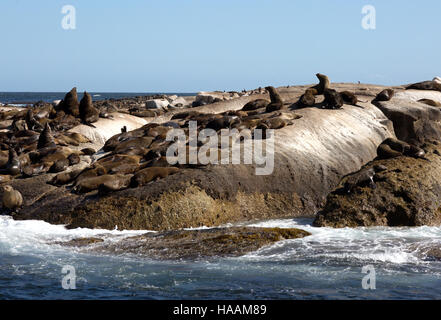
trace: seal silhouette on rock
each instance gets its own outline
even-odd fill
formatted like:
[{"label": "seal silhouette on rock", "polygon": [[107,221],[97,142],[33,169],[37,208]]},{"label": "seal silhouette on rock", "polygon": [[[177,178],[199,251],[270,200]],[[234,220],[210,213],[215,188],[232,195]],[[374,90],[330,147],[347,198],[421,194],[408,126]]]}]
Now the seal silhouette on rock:
[{"label": "seal silhouette on rock", "polygon": [[249,102],[240,110],[245,111],[253,111],[262,108],[266,108],[270,101],[269,101],[265,99],[258,99]]},{"label": "seal silhouette on rock", "polygon": [[94,107],[92,102],[92,98],[90,94],[85,91],[83,97],[80,102],[79,107],[79,115],[84,124],[90,125],[93,123],[98,121],[100,113],[99,110]]},{"label": "seal silhouette on rock", "polygon": [[166,178],[168,176],[176,173],[180,170],[175,167],[148,167],[138,172],[132,177],[131,186],[136,187],[143,186],[154,180]]},{"label": "seal silhouette on rock", "polygon": [[302,107],[310,107],[314,106],[316,102],[315,99],[315,94],[316,96],[318,91],[315,89],[310,89],[312,88],[308,89],[307,89],[304,94],[300,97],[298,103],[297,101],[297,106]]},{"label": "seal silhouette on rock", "polygon": [[46,123],[46,124],[43,131],[41,133],[38,142],[37,147],[38,149],[47,148],[56,147],[56,146],[49,123]]},{"label": "seal silhouette on rock", "polygon": [[378,94],[374,100],[375,101],[387,101],[391,100],[395,93],[396,92],[392,89],[385,89]]},{"label": "seal silhouette on rock", "polygon": [[283,109],[284,105],[284,103],[280,95],[276,89],[272,86],[269,86],[265,89],[269,92],[271,101],[267,106],[266,109],[266,113],[271,112]]},{"label": "seal silhouette on rock", "polygon": [[428,90],[441,91],[441,83],[431,80],[433,81],[425,81],[412,84],[406,87],[406,90],[412,89],[419,90]]},{"label": "seal silhouette on rock", "polygon": [[329,78],[325,75],[319,73],[315,74],[319,81],[319,84],[316,85],[309,89],[314,89],[316,90],[318,95],[324,94],[325,90],[330,88],[330,82]]},{"label": "seal silhouette on rock", "polygon": [[43,130],[43,126],[35,119],[33,112],[31,109],[29,109],[26,114],[25,120],[28,128],[30,130],[36,131],[40,131]]},{"label": "seal silhouette on rock", "polygon": [[325,89],[324,94],[325,98],[324,101],[324,105],[326,108],[337,109],[342,107],[344,103],[342,96],[335,90],[333,89]]},{"label": "seal silhouette on rock", "polygon": [[394,158],[400,156],[407,156],[416,158],[425,159],[425,151],[418,147],[407,143],[398,139],[392,138],[388,138],[379,146],[377,150],[377,154],[380,159],[385,159]]},{"label": "seal silhouette on rock", "polygon": [[6,166],[6,172],[12,176],[15,176],[20,174],[21,172],[21,163],[16,151],[12,148],[10,148],[9,151],[9,155],[8,162]]},{"label": "seal silhouette on rock", "polygon": [[368,186],[373,189],[375,189],[376,185],[374,181],[374,177],[376,173],[375,169],[371,168],[369,169],[363,169],[354,175],[349,178],[348,179],[345,183],[343,189],[345,193],[351,193],[355,187],[363,187]]},{"label": "seal silhouette on rock", "polygon": [[437,101],[435,101],[431,99],[421,99],[419,100],[418,101],[418,102],[423,103],[430,106],[437,107],[441,107],[441,103]]},{"label": "seal silhouette on rock", "polygon": [[348,104],[356,106],[359,101],[355,94],[349,91],[341,91],[340,94],[343,100],[346,104]]},{"label": "seal silhouette on rock", "polygon": [[12,186],[8,185],[2,187],[3,191],[2,202],[3,207],[15,212],[23,205],[23,198],[21,193],[13,188]]},{"label": "seal silhouette on rock", "polygon": [[75,87],[71,89],[71,91],[66,94],[64,99],[62,100],[58,106],[58,108],[62,110],[67,114],[77,117],[79,116],[79,106],[76,87]]}]

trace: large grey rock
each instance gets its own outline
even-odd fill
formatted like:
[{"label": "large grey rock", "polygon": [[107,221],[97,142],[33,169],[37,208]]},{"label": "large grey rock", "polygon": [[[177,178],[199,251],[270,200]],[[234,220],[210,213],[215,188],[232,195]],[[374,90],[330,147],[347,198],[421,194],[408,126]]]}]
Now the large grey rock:
[{"label": "large grey rock", "polygon": [[168,100],[166,99],[152,99],[154,100],[150,100],[146,101],[145,105],[146,109],[150,109],[155,110],[166,108],[169,104]]},{"label": "large grey rock", "polygon": [[427,140],[437,140],[441,138],[441,111],[439,108],[430,106],[423,103],[416,102],[409,99],[404,99],[399,96],[387,101],[375,102],[378,108],[393,122],[395,133],[398,139],[417,144],[423,143]]}]

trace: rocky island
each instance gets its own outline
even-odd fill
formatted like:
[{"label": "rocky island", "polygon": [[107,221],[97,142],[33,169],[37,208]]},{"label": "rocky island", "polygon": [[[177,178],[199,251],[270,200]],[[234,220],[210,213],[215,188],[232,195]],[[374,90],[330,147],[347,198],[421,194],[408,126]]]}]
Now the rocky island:
[{"label": "rocky island", "polygon": [[[138,243],[144,243],[143,251],[160,257],[161,245],[181,247],[179,255],[171,251],[167,257],[194,257],[195,251],[204,252],[203,245],[188,249],[190,243],[206,243],[206,247],[218,243],[215,253],[229,255],[241,254],[278,240],[307,236],[306,232],[295,230],[214,229],[210,232],[181,231],[186,228],[217,227],[230,223],[258,221],[274,218],[313,217],[315,227],[396,226],[441,225],[441,124],[441,82],[439,78],[415,84],[392,87],[365,84],[331,83],[326,75],[317,74],[320,84],[307,86],[270,87],[240,92],[202,92],[193,97],[167,96],[163,95],[94,102],[87,92],[79,102],[75,87],[58,103],[37,103],[24,109],[5,105],[1,107],[0,181],[3,188],[3,214],[11,215],[15,220],[43,220],[52,224],[62,224],[69,228],[86,228],[161,231],[154,236],[147,235],[125,241],[119,248],[138,249]],[[197,130],[211,129],[217,136],[224,129],[248,130],[249,134],[229,137],[244,156],[243,145],[249,140],[261,142],[273,162],[271,174],[255,174],[263,163],[203,163],[199,159],[193,163],[170,163],[167,153],[174,141],[167,139],[171,130],[180,130],[185,133],[184,150],[189,150],[190,125],[196,122]],[[77,245],[100,242],[95,239],[81,239],[66,245]],[[221,146],[216,145],[206,149],[209,155],[220,155]],[[256,129],[263,131],[263,136],[253,135]]]}]

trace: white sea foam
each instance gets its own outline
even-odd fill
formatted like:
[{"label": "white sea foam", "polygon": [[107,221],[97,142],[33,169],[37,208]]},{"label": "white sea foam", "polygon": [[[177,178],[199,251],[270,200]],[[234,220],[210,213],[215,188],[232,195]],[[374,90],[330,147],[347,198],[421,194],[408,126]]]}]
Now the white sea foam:
[{"label": "white sea foam", "polygon": [[398,228],[383,227],[361,228],[344,228],[340,229],[326,228],[315,228],[310,225],[311,220],[303,220],[284,219],[280,220],[274,220],[251,224],[248,226],[264,227],[299,228],[311,232],[311,236],[300,239],[283,241],[267,247],[246,256],[247,259],[257,260],[261,259],[286,261],[304,259],[313,256],[323,260],[346,261],[350,260],[362,262],[403,264],[407,263],[416,264],[426,263],[420,253],[418,248],[425,247],[433,247],[441,245],[441,227],[418,227],[410,228],[406,227]]},{"label": "white sea foam", "polygon": [[145,233],[150,231],[128,231],[92,229],[80,228],[69,230],[62,225],[54,225],[41,221],[33,220],[21,221],[17,221],[7,216],[0,216],[0,253],[5,253],[16,254],[25,253],[23,254],[52,250],[56,241],[68,241],[75,238],[92,237],[98,236],[102,238],[108,239],[108,241],[115,241],[121,238]]}]

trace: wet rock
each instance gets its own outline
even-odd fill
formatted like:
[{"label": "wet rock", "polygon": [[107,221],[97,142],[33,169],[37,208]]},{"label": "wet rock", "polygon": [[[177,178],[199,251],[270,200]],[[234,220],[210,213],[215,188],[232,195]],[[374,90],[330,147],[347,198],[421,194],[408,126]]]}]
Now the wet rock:
[{"label": "wet rock", "polygon": [[90,238],[82,238],[74,239],[70,241],[66,242],[57,242],[57,244],[60,244],[65,246],[80,247],[86,247],[94,244],[101,243],[105,240],[102,239],[93,237],[88,237]]},{"label": "wet rock", "polygon": [[313,222],[315,226],[340,227],[377,226],[421,226],[425,225],[434,226],[441,225],[441,159],[433,153],[440,148],[434,144],[427,147],[429,152],[424,159],[408,157],[401,157],[385,160],[376,160],[368,166],[386,166],[388,170],[377,174],[374,178],[376,185],[375,189],[367,187],[358,187],[350,194],[339,194],[334,192],[328,196],[326,205]]},{"label": "wet rock", "polygon": [[[216,257],[229,257],[240,256],[259,249],[264,246],[269,245],[278,241],[301,238],[310,235],[308,232],[298,229],[261,228],[245,227],[234,227],[232,228],[221,228],[198,230],[183,230],[160,233],[149,233],[133,237],[127,238],[115,243],[104,243],[98,246],[93,246],[93,251],[105,252],[115,254],[125,254],[130,253],[151,258],[168,260],[205,258]],[[70,246],[82,246],[97,242],[94,238],[72,240],[63,244]]]}]

